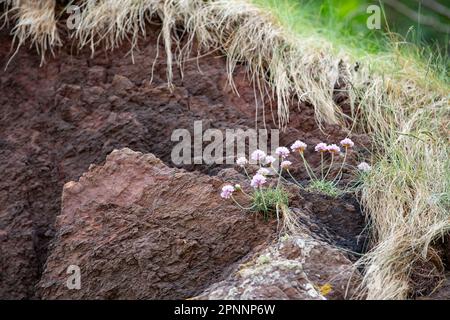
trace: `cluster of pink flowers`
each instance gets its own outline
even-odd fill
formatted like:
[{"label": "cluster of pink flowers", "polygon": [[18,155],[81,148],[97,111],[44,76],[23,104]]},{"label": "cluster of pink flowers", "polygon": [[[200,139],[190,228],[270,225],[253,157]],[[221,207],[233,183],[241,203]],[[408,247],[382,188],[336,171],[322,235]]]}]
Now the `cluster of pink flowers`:
[{"label": "cluster of pink flowers", "polygon": [[244,167],[247,163],[248,165],[248,162],[246,158],[245,157],[241,157],[237,159],[236,164],[239,166]]},{"label": "cluster of pink flowers", "polygon": [[327,144],[320,142],[322,143],[317,144],[315,147],[315,151],[318,152],[325,152],[329,149],[328,148]]},{"label": "cluster of pink flowers", "polygon": [[256,189],[259,188],[261,188],[267,181],[266,177],[263,175],[259,173],[255,174],[257,175],[254,175],[251,181],[251,186]]},{"label": "cluster of pink flowers", "polygon": [[264,162],[267,156],[265,152],[261,150],[256,150],[252,153],[251,158],[252,160],[260,162]]},{"label": "cluster of pink flowers", "polygon": [[287,158],[289,156],[290,152],[288,148],[284,147],[278,147],[275,152],[275,153],[283,159]]},{"label": "cluster of pink flowers", "polygon": [[266,156],[264,160],[264,164],[267,165],[275,163],[276,159],[275,157],[268,155],[270,156]]},{"label": "cluster of pink flowers", "polygon": [[354,146],[354,142],[350,139],[348,138],[346,138],[340,141],[341,146],[343,146],[345,148],[352,148]]},{"label": "cluster of pink flowers", "polygon": [[339,154],[340,152],[340,147],[339,147],[335,144],[331,144],[333,145],[328,145],[327,147],[327,151],[332,154]]},{"label": "cluster of pink flowers", "polygon": [[[341,151],[340,147],[335,144],[327,145],[326,143],[320,142],[322,143],[318,143],[315,147],[315,151],[318,152],[328,152],[332,154],[339,154]],[[346,149],[354,147],[354,143],[351,139],[347,138],[346,138],[340,142],[340,145]]]},{"label": "cluster of pink flowers", "polygon": [[271,173],[269,169],[267,168],[261,167],[263,168],[261,168],[256,172],[259,174],[265,176],[270,175],[270,173]]},{"label": "cluster of pink flowers", "polygon": [[235,188],[233,186],[229,185],[224,185],[222,189],[221,196],[222,198],[227,199],[231,198],[232,195],[235,190]]},{"label": "cluster of pink flowers", "polygon": [[297,152],[301,153],[307,148],[307,144],[299,140],[297,140],[291,145],[291,149],[293,152]]},{"label": "cluster of pink flowers", "polygon": [[280,165],[282,169],[288,169],[292,164],[292,162],[290,161],[284,160],[286,161],[282,161]]},{"label": "cluster of pink flowers", "polygon": [[[264,186],[267,182],[267,176],[277,173],[277,171],[272,165],[277,161],[277,157],[281,158],[279,175],[281,180],[282,170],[286,170],[290,174],[289,169],[293,163],[287,160],[291,152],[288,148],[284,147],[278,147],[275,151],[276,156],[268,155],[263,150],[255,150],[251,155],[251,159],[258,162],[260,166],[260,168],[252,178],[250,184],[253,188],[258,189]],[[340,141],[340,147],[336,144],[327,144],[323,142],[318,143],[313,149],[317,152],[323,153],[327,152],[334,156],[341,153],[341,147],[345,149],[345,156],[340,170],[336,177],[339,177],[341,172],[344,167],[345,160],[347,155],[348,149],[353,148],[355,144],[350,138],[346,138]],[[302,157],[307,171],[311,179],[318,179],[306,161],[303,156],[304,151],[307,149],[308,145],[302,141],[296,140],[290,147],[292,152],[299,153]],[[221,196],[226,199],[231,198],[234,191],[239,191],[241,187],[234,187],[230,185],[227,185],[222,188]],[[239,157],[236,162],[237,165],[244,168],[250,162],[244,157]],[[357,166],[359,170],[367,173],[371,168],[369,164],[363,162]],[[324,175],[323,168],[323,156],[322,159],[321,165],[322,171],[322,179],[326,179],[330,170]],[[262,167],[262,165],[269,165],[268,168]],[[330,168],[332,167],[333,159],[332,157]]]}]

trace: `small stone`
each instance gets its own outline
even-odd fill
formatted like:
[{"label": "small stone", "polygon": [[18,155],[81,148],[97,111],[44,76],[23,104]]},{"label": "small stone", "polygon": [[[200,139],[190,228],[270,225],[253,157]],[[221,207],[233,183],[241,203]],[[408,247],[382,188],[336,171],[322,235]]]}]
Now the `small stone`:
[{"label": "small stone", "polygon": [[116,74],[113,79],[112,84],[113,88],[117,91],[121,92],[125,91],[134,87],[134,86],[133,82],[124,76]]}]

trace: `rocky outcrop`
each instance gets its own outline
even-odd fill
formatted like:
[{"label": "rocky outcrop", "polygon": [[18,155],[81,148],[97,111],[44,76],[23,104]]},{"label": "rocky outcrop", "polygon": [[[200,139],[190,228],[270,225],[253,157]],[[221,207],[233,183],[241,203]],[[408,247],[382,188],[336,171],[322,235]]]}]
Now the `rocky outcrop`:
[{"label": "rocky outcrop", "polygon": [[[167,167],[153,155],[134,152],[127,148],[109,155],[104,166],[94,166],[76,182],[69,182],[64,187],[61,213],[56,222],[57,233],[39,287],[43,299],[141,299],[188,298],[200,292],[212,283],[222,279],[227,268],[250,252],[254,247],[267,241],[274,235],[273,224],[264,223],[236,208],[232,203],[223,201],[218,194],[223,182],[219,179]],[[81,270],[81,290],[69,290],[66,286],[68,265],[78,265]]]},{"label": "rocky outcrop", "polygon": [[352,298],[361,278],[359,272],[355,270],[353,264],[342,251],[325,242],[318,240],[311,236],[310,231],[304,225],[299,229],[300,233],[293,236],[282,236],[279,242],[257,252],[249,259],[238,265],[226,280],[214,284],[195,299],[208,299],[289,299],[312,300],[337,299],[348,299]]},{"label": "rocky outcrop", "polygon": [[[108,154],[115,149],[129,147],[137,151],[153,153],[170,165],[170,155],[174,143],[170,138],[174,128],[192,129],[194,120],[203,120],[204,130],[212,127],[221,128],[254,127],[254,107],[250,85],[244,80],[238,81],[241,97],[235,96],[228,85],[224,60],[211,56],[186,64],[182,79],[179,72],[175,72],[174,87],[170,91],[165,80],[164,58],[159,59],[153,74],[153,83],[149,82],[153,62],[158,50],[156,43],[157,31],[150,32],[149,37],[140,44],[143,51],[135,54],[135,65],[127,54],[129,49],[126,45],[112,54],[101,52],[92,57],[89,51],[73,55],[70,46],[60,50],[59,59],[50,59],[40,68],[40,59],[36,52],[22,48],[9,65],[8,69],[3,69],[9,60],[11,38],[7,29],[0,32],[0,98],[0,170],[2,174],[0,181],[0,299],[17,299],[38,298],[35,293],[35,285],[39,279],[48,254],[48,245],[55,235],[54,222],[61,209],[61,193],[65,183],[79,178],[91,164],[102,164]],[[212,173],[220,167],[212,166],[191,165],[183,168]]]},{"label": "rocky outcrop", "polygon": [[[111,152],[103,166],[93,166],[76,182],[69,182],[64,186],[61,213],[56,222],[56,237],[50,248],[51,253],[45,265],[45,269],[38,287],[40,296],[45,299],[146,299],[189,298],[194,296],[198,299],[344,299],[350,297],[360,278],[345,253],[311,231],[310,224],[300,224],[295,235],[279,237],[277,221],[265,222],[256,215],[240,210],[230,201],[225,201],[218,196],[224,180],[238,182],[247,187],[242,175],[231,169],[223,170],[216,178],[168,167],[153,155],[124,149]],[[69,278],[68,269],[71,265],[79,266],[81,273],[80,289],[69,289],[66,284]],[[292,214],[300,221],[309,219],[309,214],[302,215],[303,209],[292,208]]]}]

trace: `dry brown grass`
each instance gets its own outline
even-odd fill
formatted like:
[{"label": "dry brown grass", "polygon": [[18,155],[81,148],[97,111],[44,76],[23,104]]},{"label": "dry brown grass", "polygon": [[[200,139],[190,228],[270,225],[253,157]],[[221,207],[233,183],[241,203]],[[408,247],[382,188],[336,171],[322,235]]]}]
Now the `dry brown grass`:
[{"label": "dry brown grass", "polygon": [[13,43],[15,44],[16,50],[12,57],[15,55],[22,45],[28,43],[32,46],[34,46],[42,58],[44,64],[46,53],[49,49],[52,54],[54,48],[61,45],[61,41],[58,33],[57,22],[55,16],[55,1],[51,0],[0,0],[0,4],[2,4],[8,9],[3,17],[6,23],[11,20],[14,20],[14,26],[12,30],[14,37]]},{"label": "dry brown grass", "polygon": [[430,259],[433,251],[429,244],[450,231],[449,194],[449,153],[448,134],[450,110],[446,87],[441,85],[437,80],[406,68],[411,62],[399,56],[392,63],[405,63],[405,74],[395,74],[388,78],[374,78],[371,84],[360,90],[364,93],[364,102],[358,105],[364,115],[355,121],[365,121],[363,126],[366,131],[374,134],[376,144],[380,150],[376,153],[377,159],[376,166],[364,184],[362,202],[372,222],[374,248],[359,262],[367,267],[363,285],[369,299],[405,299],[413,295],[411,276],[415,272],[414,267],[419,261],[428,261],[430,270],[441,265],[440,259]]},{"label": "dry brown grass", "polygon": [[[182,65],[196,42],[204,51],[220,49],[226,55],[229,80],[233,86],[233,72],[238,64],[244,64],[258,94],[265,100],[269,97],[275,102],[280,127],[287,126],[289,119],[289,106],[297,101],[307,101],[314,106],[318,122],[337,123],[343,124],[343,113],[333,100],[333,89],[337,79],[345,82],[352,109],[351,129],[369,133],[375,140],[374,156],[377,160],[363,187],[362,201],[372,224],[373,246],[370,252],[359,262],[366,270],[360,293],[370,299],[404,299],[412,296],[414,266],[422,260],[438,266],[440,259],[432,258],[430,243],[449,231],[449,146],[448,142],[449,106],[448,85],[439,81],[423,66],[395,51],[385,56],[370,56],[364,61],[360,61],[361,67],[357,73],[352,67],[356,63],[349,52],[335,53],[332,44],[316,37],[299,37],[284,29],[273,16],[242,0],[193,1],[179,0],[98,0],[96,5],[83,7],[80,27],[70,32],[78,47],[90,47],[93,53],[99,45],[111,50],[128,40],[135,49],[140,37],[145,36],[146,24],[152,21],[161,23],[160,41],[164,42],[167,60],[167,82],[172,85],[172,64]],[[56,25],[53,1],[18,1],[2,0],[9,4],[15,25],[13,33],[19,47],[29,40],[44,57],[46,51],[60,44]],[[288,226],[296,225],[292,219],[286,222]],[[184,35],[179,37],[179,29],[184,30]]]},{"label": "dry brown grass", "polygon": [[[339,59],[326,54],[331,48],[324,42],[318,43],[317,39],[296,39],[275,23],[271,16],[245,1],[233,0],[204,1],[152,0],[97,0],[95,5],[89,5],[89,1],[81,2],[81,21],[79,27],[71,32],[79,48],[89,46],[93,52],[100,45],[107,49],[114,49],[125,41],[130,41],[134,50],[139,38],[145,36],[145,25],[152,20],[160,20],[162,24],[160,40],[164,42],[167,61],[167,82],[172,85],[172,63],[182,64],[186,56],[190,53],[195,40],[204,50],[220,48],[227,55],[227,67],[230,83],[233,84],[233,73],[238,63],[247,63],[249,75],[254,82],[256,90],[263,98],[271,97],[276,103],[280,128],[286,126],[289,119],[289,106],[294,100],[307,101],[314,105],[319,122],[339,123],[340,108],[332,100],[334,84],[339,74],[338,69]],[[19,11],[26,5],[13,6],[12,11],[17,11],[17,29],[13,31],[21,46],[29,37],[36,44],[41,44],[39,49],[43,55],[47,49],[59,43],[54,21],[54,1],[48,0],[37,8],[33,4],[31,12]],[[188,40],[182,43],[175,30],[183,25]],[[39,13],[47,23],[43,24],[35,15],[31,20],[30,15]],[[32,26],[23,22],[28,20]]]}]

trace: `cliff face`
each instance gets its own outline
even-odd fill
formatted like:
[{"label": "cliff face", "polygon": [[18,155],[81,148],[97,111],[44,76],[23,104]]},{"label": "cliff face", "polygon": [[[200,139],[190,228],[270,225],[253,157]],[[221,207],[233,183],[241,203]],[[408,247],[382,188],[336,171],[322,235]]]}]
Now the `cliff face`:
[{"label": "cliff face", "polygon": [[[136,64],[132,64],[126,53],[127,47],[110,57],[104,52],[91,60],[88,52],[75,56],[70,55],[70,48],[61,52],[58,58],[48,62],[41,69],[38,55],[32,51],[21,50],[7,70],[3,69],[9,58],[11,39],[3,29],[1,33],[0,64],[0,103],[2,110],[0,117],[0,166],[3,174],[0,184],[0,270],[0,298],[29,298],[34,296],[34,286],[39,277],[47,255],[47,245],[54,235],[54,219],[60,213],[62,188],[65,182],[78,179],[88,168],[90,164],[101,163],[114,148],[129,147],[141,152],[152,152],[168,163],[173,143],[169,140],[174,128],[192,129],[194,120],[206,119],[205,125],[210,125],[212,119],[220,114],[220,120],[215,125],[223,126],[234,123],[253,125],[251,116],[246,116],[240,109],[254,110],[246,100],[230,94],[230,89],[226,87],[225,69],[221,60],[212,57],[204,59],[200,62],[204,74],[199,73],[196,66],[191,65],[186,69],[184,80],[177,79],[177,87],[171,92],[166,86],[164,64],[156,68],[152,84],[148,84],[153,58],[156,54],[155,39],[148,39],[140,56],[136,56]],[[226,112],[227,106],[234,106],[231,112]],[[211,170],[200,166],[199,170]]]},{"label": "cliff face", "polygon": [[[63,186],[70,181],[76,181],[93,165],[103,165],[108,154],[115,149],[130,148],[137,152],[152,153],[167,165],[172,166],[170,156],[174,143],[170,139],[173,130],[179,128],[192,130],[194,120],[203,120],[203,130],[210,128],[226,129],[255,128],[255,98],[253,89],[240,66],[234,77],[239,96],[228,85],[224,58],[213,54],[187,61],[181,78],[181,70],[175,70],[174,88],[167,88],[164,59],[156,59],[152,83],[149,81],[157,49],[155,31],[140,43],[140,52],[134,52],[134,65],[128,54],[129,47],[125,46],[111,53],[97,52],[93,58],[89,52],[72,53],[69,46],[61,49],[57,56],[40,68],[40,57],[33,51],[22,48],[6,70],[0,70],[0,170],[3,174],[0,183],[0,298],[17,298],[64,297],[58,286],[52,289],[51,284],[64,269],[64,265],[57,265],[51,260],[43,267],[50,253],[71,260],[69,247],[59,247],[65,239],[61,232],[69,227],[74,233],[89,228],[106,228],[108,212],[118,219],[122,219],[133,211],[134,198],[120,205],[128,208],[123,211],[110,201],[89,210],[106,221],[83,225],[54,224],[57,216],[65,217],[67,203],[61,201]],[[192,274],[181,280],[174,275],[165,275],[165,282],[173,284],[162,289],[161,297],[171,297],[168,290],[178,297],[196,294],[217,280],[225,280],[224,269],[240,259],[270,235],[275,238],[273,226],[259,225],[247,241],[240,245],[253,221],[243,221],[237,212],[232,211],[233,222],[229,228],[238,221],[243,222],[242,229],[224,231],[224,235],[240,238],[222,259],[216,255],[206,256],[195,251],[200,260],[210,261],[202,272],[204,278]],[[353,249],[357,248],[356,235],[363,227],[363,217],[351,198],[338,207],[343,208],[339,216],[313,202],[305,202],[304,210],[317,213],[309,223],[311,228],[329,242]],[[345,137],[347,133],[334,126],[326,126],[323,132],[319,130],[314,119],[314,111],[310,106],[294,104],[290,127],[280,135],[280,143],[286,145],[299,138],[310,144],[329,139],[335,140]],[[144,292],[144,288],[159,286],[155,282],[141,283],[152,273],[144,267],[144,257],[129,275],[144,272],[140,278],[141,292],[129,288],[122,292],[119,283],[104,291],[94,290],[94,283],[90,293],[80,292],[83,297],[124,297],[128,293],[134,297],[158,297],[157,291]],[[198,171],[192,178],[217,187],[216,177],[226,166],[191,165],[182,167],[189,171]],[[101,250],[107,250],[108,237],[121,236],[101,229],[102,233],[88,240],[80,256],[91,254],[96,240],[105,243]],[[0,32],[0,65],[4,66],[9,58],[11,39],[6,30]],[[154,243],[155,239],[145,240],[145,231],[154,234],[146,225],[140,225],[137,234],[143,237],[142,243]],[[345,228],[345,207],[348,201],[351,220],[355,228]],[[137,195],[140,191],[131,183],[123,192]],[[181,272],[189,263],[185,261],[168,273]],[[271,119],[271,105],[265,100],[266,119]],[[217,231],[210,241],[218,247],[221,241]],[[98,261],[89,266],[93,274],[101,269]],[[204,209],[213,210],[215,190],[209,193],[212,203]],[[220,217],[209,216],[208,224],[220,223]],[[367,137],[354,137],[359,145],[367,144]],[[40,283],[40,294],[35,290],[44,268],[46,275]],[[125,234],[135,231],[111,224]],[[137,246],[139,242],[137,238],[132,238],[127,246]],[[167,203],[177,202],[175,193],[172,198],[164,198]],[[75,203],[83,201],[72,194],[69,199]],[[131,250],[122,267],[131,263]],[[313,164],[319,161],[316,155],[309,154]],[[300,179],[306,174],[298,169],[295,173]],[[141,217],[152,216],[140,208]],[[160,214],[169,214],[173,207],[169,210],[161,210]],[[72,205],[70,216],[74,214],[76,205]],[[49,251],[50,242],[57,252]],[[158,185],[154,185],[155,192],[161,192]],[[170,240],[182,239],[172,234]],[[125,224],[131,228],[137,221]],[[147,198],[147,205],[156,200]],[[208,242],[196,248],[206,248]],[[267,128],[276,127],[269,122]],[[123,283],[131,279],[120,278]],[[115,274],[111,268],[110,279]],[[136,170],[145,170],[136,165]],[[307,199],[313,195],[302,195]],[[195,242],[187,242],[195,247]]]}]

